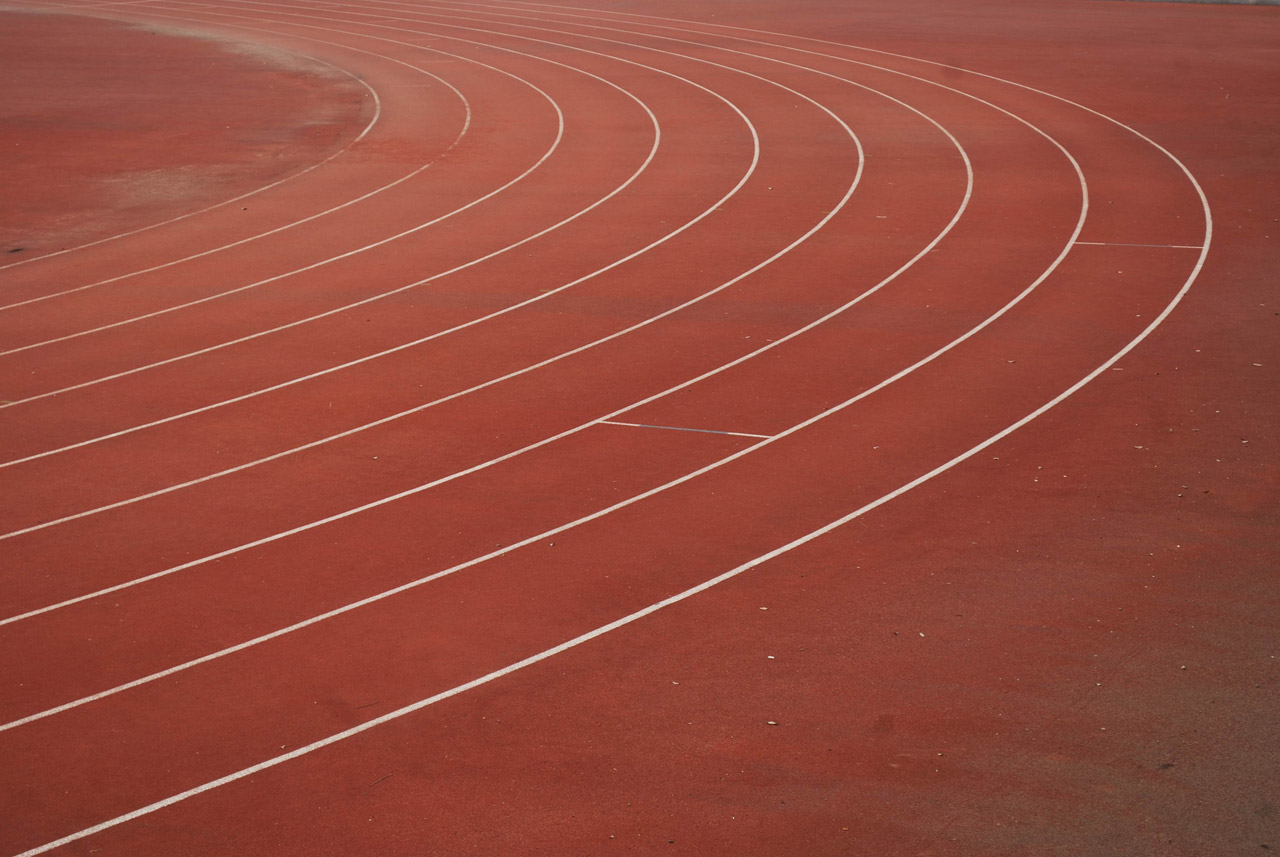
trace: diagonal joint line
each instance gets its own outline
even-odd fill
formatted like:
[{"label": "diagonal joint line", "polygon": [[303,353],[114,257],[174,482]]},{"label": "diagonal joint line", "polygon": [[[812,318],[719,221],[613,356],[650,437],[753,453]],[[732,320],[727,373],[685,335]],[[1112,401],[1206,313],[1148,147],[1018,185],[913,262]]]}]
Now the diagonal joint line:
[{"label": "diagonal joint line", "polygon": [[773,436],[740,432],[724,431],[668,426],[650,425],[608,420],[600,420],[600,424],[631,427],[693,432],[766,439],[770,439]]}]

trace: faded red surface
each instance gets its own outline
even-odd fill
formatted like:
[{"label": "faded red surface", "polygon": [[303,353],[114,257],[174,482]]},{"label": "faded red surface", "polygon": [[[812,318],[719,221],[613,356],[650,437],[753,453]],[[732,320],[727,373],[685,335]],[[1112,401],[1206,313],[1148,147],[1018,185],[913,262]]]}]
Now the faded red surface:
[{"label": "faded red surface", "polygon": [[[668,54],[610,47],[725,92],[758,126],[757,172],[705,222],[636,260],[508,314],[329,373],[329,368],[451,327],[588,274],[655,239],[728,192],[749,167],[752,137],[727,104],[672,77],[502,35],[483,38],[623,81],[655,111],[666,145],[631,187],[563,230],[415,290],[239,344],[219,344],[447,270],[583,208],[628,178],[654,139],[644,110],[600,81],[533,58],[447,40],[449,18],[416,23],[409,8],[266,6],[121,6],[121,19],[204,16],[185,25],[298,50],[315,38],[428,64],[472,99],[469,135],[454,96],[404,65],[312,42],[316,54],[357,72],[387,98],[385,122],[325,170],[269,193],[252,229],[274,228],[429,163],[404,184],[307,225],[139,276],[128,271],[252,234],[225,214],[0,273],[26,298],[108,274],[123,280],[0,313],[0,336],[33,348],[0,357],[4,399],[68,390],[0,410],[4,458],[36,457],[0,470],[3,530],[36,529],[0,541],[4,617],[193,562],[164,577],[0,627],[1,720],[12,722],[495,552],[492,559],[229,656],[0,733],[4,854],[36,848],[461,685],[694,586],[854,511],[980,443],[1064,391],[1137,336],[1193,272],[1206,225],[1193,186],[1160,151],[1088,111],[984,77],[881,54],[856,54],[924,81],[793,51],[732,43],[707,25],[679,36],[786,58],[883,88],[952,129],[974,166],[971,206],[952,234],[884,289],[808,333],[678,392],[620,413],[616,421],[765,435],[782,431],[928,356],[1006,304],[1053,263],[1082,215],[1081,240],[1030,296],[971,338],[841,412],[653,497],[558,533],[533,537],[743,450],[760,438],[603,425],[572,429],[776,341],[890,275],[944,227],[964,196],[962,159],[939,131],[900,104],[795,68],[699,49],[818,98],[860,134],[864,161],[834,119],[793,92]],[[1202,855],[1256,853],[1279,847],[1277,411],[1280,99],[1278,9],[1150,3],[651,3],[623,10],[808,36],[962,66],[1062,96],[1131,125],[1183,161],[1208,194],[1214,243],[1187,297],[1148,339],[1072,397],[964,462],[831,532],[715,587],[567,651],[337,743],[67,844],[62,854]],[[699,295],[797,240],[841,199],[861,163],[863,183],[825,229],[736,286],[597,346],[590,343]],[[306,126],[266,105],[202,141],[209,160],[248,175],[244,128]],[[280,102],[312,115],[356,106],[349,83],[296,77]],[[363,251],[540,165],[527,179],[441,224]],[[446,401],[319,446],[272,456],[438,399]],[[169,44],[184,69],[195,43],[113,29],[112,46],[143,37]],[[565,17],[540,23],[571,44],[605,48]],[[680,49],[636,18],[628,42]],[[452,475],[565,431],[565,438],[453,479]],[[844,54],[832,45],[736,31],[783,46]],[[250,398],[135,431],[130,427],[242,395]],[[467,58],[511,70],[554,97],[560,114],[525,85]],[[403,498],[315,528],[312,523],[400,492]],[[1087,213],[1072,160],[1019,116],[1062,143],[1088,182]],[[260,287],[214,299],[219,289],[277,276]],[[336,135],[297,162],[314,162],[342,143]],[[110,157],[89,174],[125,169]]]},{"label": "faded red surface", "polygon": [[0,104],[0,149],[5,152],[0,213],[0,248],[6,261],[42,254],[147,225],[241,195],[312,164],[351,141],[368,122],[374,109],[363,86],[338,70],[291,54],[208,37],[173,26],[137,25],[76,16],[8,10],[0,27],[0,52],[4,53],[5,95]]}]

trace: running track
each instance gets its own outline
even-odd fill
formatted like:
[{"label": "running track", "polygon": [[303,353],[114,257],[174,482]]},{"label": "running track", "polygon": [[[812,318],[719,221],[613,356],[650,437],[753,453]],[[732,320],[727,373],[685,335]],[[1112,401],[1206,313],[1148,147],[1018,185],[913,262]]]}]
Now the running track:
[{"label": "running track", "polygon": [[[152,0],[31,5],[11,30],[96,44],[66,66],[126,89],[122,108],[80,107],[102,126],[154,119],[120,69],[139,38],[161,41],[176,78],[161,126],[83,167],[88,184],[151,165],[179,190],[87,215],[54,145],[33,155],[13,198],[26,219],[0,261],[0,523],[0,760],[4,853],[133,854],[849,854],[1232,854],[1274,844],[1275,650],[1275,556],[1274,321],[1259,284],[1275,239],[1275,166],[1245,172],[1275,133],[1276,84],[1237,69],[1278,46],[1275,10],[1110,4],[931,6],[922,17],[873,3],[864,9],[770,6]],[[1067,75],[1030,48],[1074,39],[1095,62]],[[1184,92],[1148,90],[1163,70],[1216,57]],[[185,144],[218,179],[192,189],[173,178]],[[53,101],[80,86],[41,78]],[[225,64],[225,77],[190,72],[199,62]]]}]

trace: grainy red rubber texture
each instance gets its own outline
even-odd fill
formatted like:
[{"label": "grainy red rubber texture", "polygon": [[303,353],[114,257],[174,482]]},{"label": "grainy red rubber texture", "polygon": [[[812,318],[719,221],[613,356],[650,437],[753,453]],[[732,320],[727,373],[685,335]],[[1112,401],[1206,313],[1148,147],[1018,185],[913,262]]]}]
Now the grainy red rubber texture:
[{"label": "grainy red rubber texture", "polygon": [[181,28],[115,23],[72,15],[26,13],[10,9],[4,19],[6,85],[0,139],[5,154],[4,205],[0,209],[0,247],[6,263],[49,253],[161,221],[235,196],[281,178],[350,143],[372,117],[374,107],[366,89],[342,70],[264,47],[201,38],[198,32],[175,38]]},{"label": "grainy red rubber texture", "polygon": [[[1280,238],[1280,9],[1121,2],[784,2],[473,5],[156,0],[85,8],[41,6],[2,16],[0,72],[26,82],[5,98],[0,143],[18,152],[1,209],[0,311],[0,853],[303,855],[1217,855],[1280,848],[1278,688],[1277,270]],[[681,600],[533,663],[523,662],[673,597]],[[683,593],[763,557],[772,557],[690,598]],[[1101,368],[1098,377],[1023,426],[1019,423]]]}]

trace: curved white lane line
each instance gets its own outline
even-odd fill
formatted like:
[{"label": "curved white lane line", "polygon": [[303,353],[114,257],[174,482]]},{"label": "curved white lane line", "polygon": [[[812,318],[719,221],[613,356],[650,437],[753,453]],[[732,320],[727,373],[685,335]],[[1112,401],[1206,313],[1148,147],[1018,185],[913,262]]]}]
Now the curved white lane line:
[{"label": "curved white lane line", "polygon": [[[353,737],[380,725],[393,721],[542,661],[646,617],[664,608],[688,599],[806,544],[856,519],[944,473],[986,449],[1064,401],[1128,353],[1165,320],[1187,292],[1203,266],[1199,264],[1177,295],[1142,333],[1104,363],[1058,396],[1004,429],[939,466],[838,519],[704,582],[559,644],[479,677],[304,746],[208,782],[23,853],[16,857],[31,857],[111,828]],[[1211,230],[1211,222],[1206,230],[1206,248]]]},{"label": "curved white lane line", "polygon": [[[586,516],[468,561],[255,638],[120,685],[2,725],[0,731],[18,727],[160,679],[249,648],[393,596],[584,524],[681,484],[738,459],[844,409],[929,363],[980,332],[1019,303],[1053,272],[1070,251],[1084,224],[1088,208],[1087,186],[1079,166],[1065,149],[1053,141],[1073,165],[1081,185],[1081,209],[1074,233],[1050,267],[1019,295],[981,323],[934,353],[835,407],[760,442],[669,482]],[[962,146],[938,123],[914,108],[908,108],[927,119],[949,137],[965,160],[967,179],[966,193],[962,204],[943,231],[914,257],[879,284],[821,319],[731,363],[616,412],[505,456],[501,460],[506,460],[525,451],[565,437],[700,381],[783,343],[843,312],[894,279],[930,252],[958,222],[967,207],[973,184],[971,164]],[[439,484],[462,474],[456,474],[432,484]],[[825,72],[817,72],[824,76],[842,80]],[[487,463],[466,472],[475,472]]]},{"label": "curved white lane line", "polygon": [[[528,86],[551,104],[557,116],[557,133],[551,145],[537,161],[517,176],[499,187],[468,203],[413,227],[379,240],[298,268],[244,285],[141,315],[25,345],[0,351],[0,357],[27,351],[147,320],[237,294],[313,270],[385,245],[433,226],[470,209],[496,196],[529,176],[544,164],[559,147],[564,135],[564,117],[558,102],[544,91],[532,83],[516,75],[485,63],[431,47],[416,45],[420,50],[465,61],[494,71]],[[9,402],[0,407],[10,407],[70,389],[88,385],[88,383],[49,393]],[[342,307],[338,312],[365,303],[370,299]],[[157,15],[161,17],[173,18],[178,16]]]},{"label": "curved white lane line", "polygon": [[[702,59],[697,59],[702,63],[722,68],[769,83],[811,103],[825,113],[842,128],[854,143],[858,156],[858,167],[852,181],[839,202],[805,233],[771,256],[731,279],[712,289],[665,311],[593,342],[496,379],[492,379],[472,389],[479,389],[554,362],[639,329],[678,312],[728,288],[757,272],[793,250],[822,228],[843,209],[860,183],[864,171],[865,157],[861,143],[857,136],[847,124],[829,109],[800,92],[757,75]],[[0,625],[8,624],[39,615],[112,592],[118,591],[257,546],[275,541],[394,501],[498,463],[509,458],[585,429],[595,424],[598,420],[592,420],[568,431],[543,440],[522,449],[433,481],[328,517],[202,558],[91,593],[1,620]],[[752,174],[759,157],[759,141],[754,128],[742,113],[733,107],[750,127],[755,145],[751,169],[723,199],[733,196]],[[724,370],[747,358],[743,357],[658,395],[665,395],[703,378]],[[597,53],[586,49],[525,37],[516,37],[557,47],[564,47],[592,54]],[[604,417],[608,418],[628,411],[658,397],[654,396],[639,402],[631,403],[619,410]],[[714,204],[697,219],[704,217],[721,204],[722,200]],[[442,401],[467,394],[469,390],[453,394]],[[705,90],[732,106],[730,102],[710,90]],[[41,524],[23,531],[28,532],[51,524]],[[855,299],[855,303],[871,293],[874,289]],[[702,85],[688,81],[696,88],[705,89]],[[971,172],[966,155],[965,163],[971,179]],[[632,65],[641,65],[629,60],[619,60]],[[772,344],[776,346],[787,339],[783,338]],[[682,229],[690,227],[696,220],[685,225]],[[14,532],[4,537],[11,537],[20,533]],[[613,42],[613,40],[595,39],[599,41]],[[470,31],[475,28],[458,28]],[[663,51],[653,51],[659,53],[672,53]],[[888,279],[875,288],[880,288]],[[918,259],[919,253],[910,264]],[[969,197],[966,192],[965,204]],[[941,239],[940,235],[933,243]]]},{"label": "curved white lane line", "polygon": [[[859,517],[962,463],[1058,405],[1101,374],[1135,348],[1165,321],[1187,293],[1202,269],[1212,240],[1212,216],[1204,190],[1186,166],[1163,147],[1138,132],[1133,131],[1176,163],[1194,187],[1201,202],[1205,219],[1205,238],[1199,259],[1187,279],[1174,297],[1148,326],[1110,358],[1062,393],[999,432],[934,469],[850,513],[784,545],[706,581],[593,630],[483,676],[297,749],[193,788],[23,853],[17,857],[30,857],[94,834],[315,751],[537,663],[645,617],[663,608],[687,599],[805,544]],[[1122,123],[1086,108],[1082,108],[1124,127]]]},{"label": "curved white lane line", "polygon": [[[1201,245],[1183,245],[1185,249],[1199,249],[1201,253],[1195,272],[1188,284],[1195,279],[1207,256],[1212,236],[1212,218],[1207,196],[1195,176],[1185,164],[1164,146],[1126,123],[1072,100],[1034,87],[989,74],[950,64],[872,48],[754,28],[609,10],[607,14],[688,24],[704,27],[765,35],[907,60],[911,62],[973,75],[1037,94],[1071,106],[1100,118],[1134,135],[1160,152],[1176,165],[1194,188],[1201,203],[1205,222],[1205,238]],[[670,27],[654,24],[638,24],[644,26],[735,40],[839,61],[900,74],[904,73],[848,57],[720,33],[692,30],[687,27]],[[516,7],[530,6],[551,9],[593,13],[588,15],[577,15],[566,12],[553,13],[568,17],[577,17],[621,23],[627,22],[603,17],[600,10],[523,0],[505,0]],[[462,0],[451,0],[451,2],[488,7],[493,5],[467,3]]]},{"label": "curved white lane line", "polygon": [[[412,179],[452,152],[466,135],[470,127],[472,116],[471,105],[462,93],[448,81],[433,73],[406,62],[383,55],[318,39],[306,39],[314,43],[331,45],[386,60],[411,69],[436,80],[454,93],[462,102],[464,109],[464,119],[461,129],[452,142],[428,161],[397,179],[332,207],[308,216],[232,242],[166,262],[82,285],[0,306],[0,312],[65,296],[150,273],[248,244],[254,241],[275,235],[362,202]],[[381,101],[374,91],[376,112],[380,114],[382,108]],[[240,28],[253,31],[259,28]]]},{"label": "curved white lane line", "polygon": [[[380,101],[376,92],[357,76],[349,71],[324,60],[280,48],[284,52],[305,58],[337,70],[361,84],[375,98],[375,113],[357,136],[344,146],[324,159],[297,172],[245,193],[218,203],[159,222],[64,249],[0,265],[0,271],[71,253],[169,225],[246,199],[303,176],[343,155],[370,132],[380,118]],[[73,10],[81,7],[55,3],[51,5]],[[81,15],[116,21],[120,19],[98,15]]]},{"label": "curved white lane line", "polygon": [[[318,320],[409,290],[481,263],[539,238],[579,218],[611,198],[620,189],[616,189],[609,194],[581,211],[553,225],[505,247],[453,268],[383,293],[377,294],[343,306],[301,319],[221,343],[148,364],[76,384],[0,404],[0,410],[51,397],[103,383],[219,350]],[[247,394],[146,424],[25,458],[4,463],[0,467],[78,447],[188,416],[278,389],[296,383],[346,368],[426,341],[433,336],[411,342],[318,372]],[[363,38],[416,48],[423,46],[387,38],[292,22],[279,22],[283,26],[296,26],[357,36]],[[563,65],[552,60],[503,48],[495,49],[557,65]],[[484,47],[493,47],[484,43],[455,37],[441,37]],[[180,20],[203,20],[150,12],[149,8],[148,14]],[[221,17],[241,18],[258,21],[265,20],[242,15],[220,14]],[[728,104],[741,116],[741,112],[730,102],[707,90],[711,94]],[[701,89],[701,87],[676,75],[668,75]],[[467,323],[445,331],[450,332],[471,325]],[[626,92],[610,82],[600,79],[604,83]],[[583,74],[590,74],[567,66],[565,67]],[[551,296],[550,292],[540,296],[539,299]],[[527,301],[514,306],[521,306],[533,301]],[[656,69],[651,69],[664,74],[669,74]],[[499,312],[479,320],[484,320]],[[629,93],[625,93],[630,97],[635,98]]]},{"label": "curved white lane line", "polygon": [[[713,91],[677,75],[625,60],[620,61],[660,73],[704,91],[723,102],[741,118],[753,141],[753,156],[748,168],[731,190],[693,219],[640,249],[596,271],[556,288],[488,314],[397,346],[245,394],[150,422],[47,451],[0,463],[0,469],[86,446],[209,411],[380,358],[464,329],[545,299],[631,260],[682,233],[706,217],[737,193],[754,172],[759,156],[759,137],[753,125],[736,105]],[[489,259],[541,237],[592,211],[632,184],[647,167],[656,153],[661,138],[657,120],[645,103],[626,90],[601,78],[633,99],[647,112],[655,129],[655,142],[643,164],[632,176],[604,197],[574,215],[506,247],[465,264],[382,295],[372,297],[351,306],[356,306],[430,282]],[[161,365],[271,333],[350,308],[344,307],[316,316],[156,364]],[[10,403],[18,404],[80,387],[87,383]],[[142,370],[138,369],[90,382],[96,383]],[[391,418],[407,415],[408,410]]]},{"label": "curved white lane line", "polygon": [[[410,590],[583,525],[685,483],[746,456],[840,412],[928,364],[980,333],[1027,297],[1056,270],[1070,252],[1086,221],[1089,206],[1087,184],[1080,167],[1069,152],[1044,132],[1036,130],[1055,145],[1072,164],[1081,187],[1081,209],[1072,235],[1051,265],[1022,292],[970,330],[925,357],[854,396],[787,429],[682,476],[587,515],[464,562],[263,635],[94,694],[0,725],[0,732],[17,727],[135,688],[269,641]],[[881,283],[826,316],[737,360],[607,415],[494,460],[402,493],[397,498],[421,491],[584,430],[663,397],[719,373],[732,366],[777,347],[841,313],[890,282],[930,252],[960,220],[972,193],[973,173],[966,154],[967,187],[964,202],[941,233],[919,253]],[[227,555],[221,554],[194,561],[185,568]],[[264,542],[257,542],[235,550],[249,549]],[[21,616],[0,624],[25,618]]]},{"label": "curved white lane line", "polygon": [[[568,431],[528,446],[514,452],[491,460],[447,476],[415,488],[394,496],[377,501],[373,501],[373,503],[345,513],[340,513],[336,516],[295,529],[282,534],[278,534],[274,537],[267,537],[267,541],[271,541],[278,537],[282,537],[293,534],[312,527],[321,525],[351,514],[359,512],[383,503],[392,501],[446,482],[487,467],[508,459],[522,453],[539,447],[546,444],[582,430],[602,420],[606,420],[619,415],[640,406],[640,405],[669,394],[688,385],[707,378],[736,364],[779,345],[787,341],[794,336],[798,335],[840,313],[859,302],[863,299],[881,288],[904,271],[908,267],[913,264],[926,252],[932,249],[941,238],[946,235],[958,220],[968,203],[969,196],[972,188],[972,171],[967,154],[964,152],[963,148],[946,129],[926,115],[908,105],[903,104],[903,106],[917,113],[940,129],[951,141],[953,145],[957,148],[964,160],[966,168],[968,185],[964,201],[951,222],[924,250],[896,272],[876,286],[824,317],[787,336],[780,339],[774,343],[768,345],[737,360],[702,375],[685,383],[648,399],[643,402],[635,403],[629,405],[620,410],[591,422],[583,424],[575,428]],[[1064,248],[1059,256],[1045,273],[1038,279],[1021,295],[1012,303],[1001,310],[1001,314],[1019,301],[1034,288],[1057,267],[1073,245],[1074,241],[1079,236],[1079,231],[1082,227],[1087,207],[1087,189],[1085,184],[1083,175],[1080,170],[1079,166],[1065,149],[1054,139],[1033,125],[1021,119],[1008,111],[984,101],[977,97],[965,94],[939,84],[930,84],[932,85],[955,92],[966,97],[984,104],[1000,112],[1005,114],[1027,126],[1051,142],[1064,154],[1071,163],[1076,173],[1081,184],[1082,196],[1084,201],[1079,221],[1076,230],[1071,239]],[[175,568],[163,570],[152,575],[137,579],[112,587],[62,602],[40,609],[8,618],[4,620],[0,620],[0,625],[18,621],[56,609],[106,594],[141,583],[160,576],[166,576],[171,573],[200,564],[213,558],[219,558],[226,555],[226,553],[222,553],[199,560],[187,565]],[[126,500],[108,507],[103,507],[99,510],[90,510],[87,512],[39,525],[2,536],[0,538],[4,538],[18,535],[35,529],[39,529],[79,517],[83,517],[89,514],[93,514],[107,508],[115,508],[119,506],[134,502],[138,499],[145,499],[145,497],[156,496],[161,493],[167,493],[167,490],[162,490],[131,500]],[[823,76],[849,83],[872,92],[878,92],[863,85],[823,72],[810,69],[805,69]],[[230,549],[231,552],[235,552],[259,545],[265,542],[260,541],[241,546],[237,548]],[[799,68],[805,68],[780,60],[771,60],[784,65],[793,66]],[[488,386],[491,384],[505,379],[505,377],[492,380],[480,386]],[[897,103],[901,104],[903,103],[883,93],[877,93]],[[471,391],[462,391],[462,392],[446,398],[454,398]],[[435,403],[430,403],[415,410],[420,410],[424,407],[427,407]],[[675,312],[683,307],[678,307],[673,310],[668,312]],[[964,338],[952,343],[951,348]],[[977,330],[982,328],[985,324],[972,331],[970,335]],[[584,346],[583,348],[574,350],[579,351],[592,346]],[[635,327],[643,326],[649,322],[645,322]],[[185,487],[185,484],[181,486],[175,486],[174,490],[180,487]],[[205,481],[204,479],[186,484],[194,484],[194,482]],[[912,371],[918,367],[913,367],[908,371]],[[742,53],[734,51],[727,51],[733,53]],[[616,336],[629,331],[623,331]],[[861,173],[861,164],[858,172]],[[543,365],[548,362],[553,361],[544,361]],[[221,474],[214,474],[215,477]],[[355,433],[353,431],[346,434]],[[896,380],[897,376],[892,380]],[[990,321],[995,318],[987,320]]]}]

